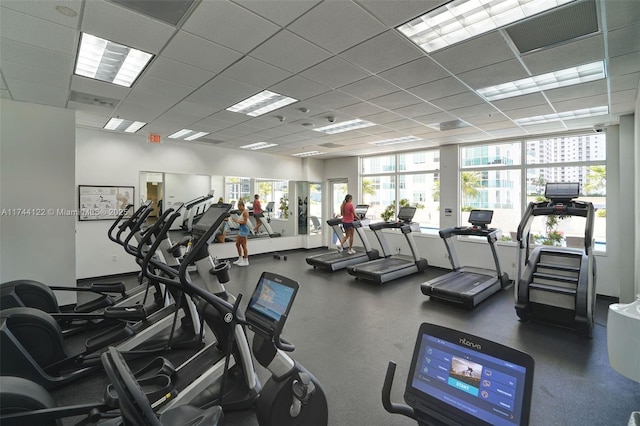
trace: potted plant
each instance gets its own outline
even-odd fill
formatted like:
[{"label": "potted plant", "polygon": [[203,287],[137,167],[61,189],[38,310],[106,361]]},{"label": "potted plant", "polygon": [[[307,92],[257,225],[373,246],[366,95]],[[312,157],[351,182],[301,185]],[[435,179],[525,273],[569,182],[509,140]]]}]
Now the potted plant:
[{"label": "potted plant", "polygon": [[289,215],[289,200],[286,198],[281,198],[280,201],[279,209],[281,213],[281,217],[285,218],[283,219],[288,219]]}]

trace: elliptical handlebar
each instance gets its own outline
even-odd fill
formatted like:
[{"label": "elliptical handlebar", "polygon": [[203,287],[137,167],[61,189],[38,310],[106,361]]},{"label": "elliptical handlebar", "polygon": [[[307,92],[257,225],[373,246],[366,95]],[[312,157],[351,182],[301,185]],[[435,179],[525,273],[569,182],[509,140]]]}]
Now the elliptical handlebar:
[{"label": "elliptical handlebar", "polygon": [[413,408],[407,405],[391,402],[391,390],[396,368],[396,363],[392,361],[389,361],[383,385],[382,390],[382,402],[383,406],[387,412],[395,414],[400,414],[410,418],[416,420],[415,412]]},{"label": "elliptical handlebar", "polygon": [[152,200],[146,200],[132,215],[132,216],[118,226],[118,231],[114,240],[113,241],[121,245],[124,245],[121,235],[125,232],[127,228],[131,228],[136,222],[138,222],[141,215],[148,210],[152,209]]},{"label": "elliptical handlebar", "polygon": [[[113,232],[118,225],[129,211],[130,209],[134,207],[134,204],[127,204],[125,207],[118,216],[109,229],[107,234],[109,239],[114,242],[119,243],[119,241],[113,236]],[[136,215],[137,211],[132,214],[132,217]],[[142,206],[137,210],[141,210],[143,206]]]},{"label": "elliptical handlebar", "polygon": [[[144,210],[138,217],[135,223],[130,228],[130,232],[122,243],[123,246],[126,252],[132,255],[137,258],[140,258],[143,245],[139,244],[137,247],[130,244],[130,241],[139,230],[153,209],[149,204]],[[118,239],[120,240],[120,231],[118,234]]]},{"label": "elliptical handlebar", "polygon": [[277,326],[274,332],[273,338],[273,342],[276,347],[281,350],[287,352],[292,352],[295,350],[295,346],[284,339],[281,336],[282,331],[287,318],[287,314],[283,314],[277,324]]}]

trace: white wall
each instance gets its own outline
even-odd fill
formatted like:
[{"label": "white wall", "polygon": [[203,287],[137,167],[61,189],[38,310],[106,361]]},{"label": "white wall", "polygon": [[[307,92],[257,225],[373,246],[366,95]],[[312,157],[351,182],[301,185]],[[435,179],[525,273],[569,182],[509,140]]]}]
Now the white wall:
[{"label": "white wall", "polygon": [[[217,147],[202,143],[193,143],[178,141],[166,141],[162,144],[151,144],[146,142],[145,136],[116,133],[82,128],[77,128],[76,133],[77,163],[75,181],[75,185],[123,185],[136,187],[136,200],[141,193],[139,186],[139,171],[156,171],[217,176],[247,176],[294,180],[306,180],[307,176],[300,159],[277,156],[256,152],[242,152]],[[137,271],[138,267],[120,246],[108,240],[107,231],[112,222],[106,221],[78,222],[77,227],[76,243],[77,263],[77,279]],[[294,247],[300,247],[299,243],[286,239],[279,243],[298,244]]]},{"label": "white wall", "polygon": [[[77,218],[73,213],[77,208],[77,192],[74,175],[75,165],[75,111],[0,99],[0,183],[2,196],[0,208],[4,213],[0,217],[0,266],[2,281],[27,278],[53,285],[73,286],[76,282],[75,269],[75,241],[74,232]],[[59,295],[60,304],[75,302],[75,295]],[[19,213],[14,209],[28,209]]]},{"label": "white wall", "polygon": [[634,176],[636,190],[635,194],[635,218],[634,223],[636,224],[635,235],[635,295],[640,295],[640,194],[637,193],[640,191],[640,110],[640,96],[637,96],[634,118],[634,135],[635,157],[635,178]]}]

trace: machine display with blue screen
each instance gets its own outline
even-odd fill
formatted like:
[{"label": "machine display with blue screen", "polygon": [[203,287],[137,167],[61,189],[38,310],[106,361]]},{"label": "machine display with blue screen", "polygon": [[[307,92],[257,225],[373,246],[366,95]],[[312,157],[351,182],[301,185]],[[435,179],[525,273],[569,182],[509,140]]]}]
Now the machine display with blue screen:
[{"label": "machine display with blue screen", "polygon": [[288,315],[290,309],[292,305],[299,286],[297,282],[279,275],[264,271],[250,299],[245,315],[250,324],[257,327],[264,332],[273,333],[284,315]]},{"label": "machine display with blue screen", "polygon": [[414,352],[412,364],[405,392],[405,400],[417,413],[429,418],[445,416],[450,424],[485,424],[511,426],[528,424],[532,388],[534,361],[529,355],[511,348],[461,332],[430,324],[422,324]]}]

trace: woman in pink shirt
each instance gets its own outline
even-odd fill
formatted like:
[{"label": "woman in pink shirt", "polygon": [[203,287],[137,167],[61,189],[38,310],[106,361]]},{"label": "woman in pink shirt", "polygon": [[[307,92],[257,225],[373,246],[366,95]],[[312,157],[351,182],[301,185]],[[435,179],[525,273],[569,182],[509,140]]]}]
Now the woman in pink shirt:
[{"label": "woman in pink shirt", "polygon": [[344,237],[339,241],[338,248],[339,252],[343,250],[343,245],[348,239],[349,243],[349,248],[347,253],[351,254],[355,254],[356,252],[353,248],[353,243],[354,233],[355,229],[353,223],[355,220],[355,209],[352,203],[352,195],[347,194],[344,201],[341,206],[342,225],[345,233]]},{"label": "woman in pink shirt", "polygon": [[253,211],[254,217],[256,221],[256,226],[253,230],[254,234],[258,234],[259,229],[262,224],[262,222],[259,217],[259,216],[263,211],[261,207],[261,204],[259,200],[259,195],[255,193],[254,197],[253,206]]}]

